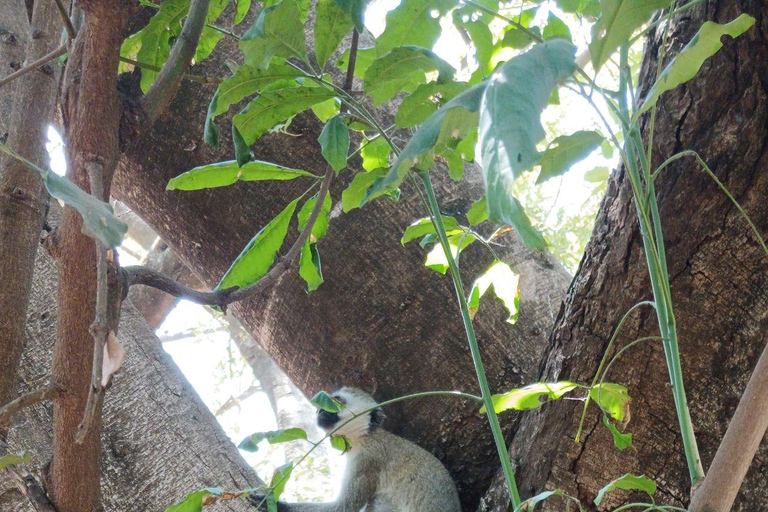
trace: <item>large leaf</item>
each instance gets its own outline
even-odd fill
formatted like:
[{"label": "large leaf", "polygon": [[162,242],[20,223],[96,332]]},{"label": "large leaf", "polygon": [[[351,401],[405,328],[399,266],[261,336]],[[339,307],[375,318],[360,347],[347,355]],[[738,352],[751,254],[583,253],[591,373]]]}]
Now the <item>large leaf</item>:
[{"label": "large leaf", "polygon": [[[409,225],[404,232],[401,238],[401,244],[403,245],[417,238],[420,238],[429,234],[436,234],[435,229],[429,217],[426,217],[418,220]],[[442,215],[442,220],[446,233],[453,234],[460,229],[458,222],[454,217]]]},{"label": "large leaf", "polygon": [[648,21],[654,11],[667,7],[672,0],[601,0],[601,16],[592,28],[592,39],[589,45],[589,49],[594,69],[599,70],[602,66],[619,47],[628,41],[634,32]]},{"label": "large leaf", "polygon": [[268,69],[261,69],[254,66],[243,65],[238,68],[233,76],[222,81],[212,99],[208,110],[205,127],[205,141],[209,144],[218,146],[218,127],[214,123],[215,117],[227,111],[231,105],[237,103],[245,98],[257,93],[271,84],[288,82],[302,76],[301,71],[282,63],[273,63]]},{"label": "large leaf", "polygon": [[376,40],[376,51],[378,56],[383,56],[396,47],[409,45],[413,45],[425,48],[432,48],[441,32],[440,23],[440,16],[432,16],[432,10],[442,13],[454,3],[448,0],[403,0],[398,7],[386,14],[386,26],[384,31]]},{"label": "large leaf", "polygon": [[536,164],[541,156],[535,147],[544,137],[545,133],[540,120],[541,113],[547,105],[552,91],[557,84],[571,74],[576,68],[574,61],[575,47],[566,41],[556,39],[535,46],[527,52],[507,62],[493,74],[483,96],[480,116],[478,145],[485,183],[489,219],[494,222],[511,225],[516,229],[525,245],[542,249],[546,247],[543,237],[533,229],[520,204],[511,194],[511,183],[525,170]]},{"label": "large leaf", "polygon": [[316,178],[318,177],[306,171],[283,167],[272,163],[261,161],[252,161],[239,167],[236,161],[226,161],[194,168],[170,180],[166,188],[168,190],[197,190],[227,186],[239,181],[289,180],[301,177],[311,177]]},{"label": "large leaf", "polygon": [[440,71],[441,80],[451,80],[454,71],[452,67],[429,50],[411,46],[393,48],[389,53],[373,62],[365,73],[364,86],[364,91],[371,96],[375,105],[379,105],[393,97],[399,92],[412,90],[420,84],[426,83],[428,72]]},{"label": "large leaf", "polygon": [[323,87],[297,87],[266,92],[250,102],[243,111],[234,116],[233,121],[247,145],[251,144],[272,127],[309,108],[334,96],[333,92]]},{"label": "large leaf", "polygon": [[[384,192],[397,188],[403,180],[412,166],[420,164],[420,160],[434,148],[442,134],[451,136],[458,131],[468,131],[471,126],[475,125],[481,98],[487,83],[482,82],[459,94],[427,119],[414,134],[401,152],[399,156],[386,175],[375,182],[368,191],[366,201]],[[455,115],[446,116],[453,111]]]},{"label": "large leaf", "polygon": [[511,270],[508,264],[497,260],[474,283],[468,299],[468,303],[470,314],[473,317],[479,309],[480,299],[490,287],[493,287],[494,293],[502,302],[509,315],[506,321],[512,324],[516,322],[517,318],[519,298],[518,292],[519,276]]},{"label": "large leaf", "polygon": [[107,247],[116,247],[120,244],[128,228],[126,224],[114,216],[112,207],[106,203],[85,192],[65,177],[60,176],[51,171],[45,170],[22,157],[6,145],[0,143],[0,151],[21,162],[30,169],[40,174],[49,193],[53,197],[76,209],[83,218],[83,233],[99,240]]},{"label": "large leaf", "polygon": [[600,505],[606,494],[618,489],[640,491],[647,493],[651,497],[655,494],[657,487],[654,481],[643,475],[637,476],[630,474],[626,474],[621,477],[611,482],[600,490],[594,501],[595,505]]},{"label": "large leaf", "polygon": [[[318,288],[323,282],[322,271],[319,253],[316,246],[317,242],[326,234],[329,223],[329,217],[332,205],[332,201],[329,193],[326,193],[320,212],[311,230],[311,235],[302,248],[299,265],[299,274],[307,283],[309,293]],[[307,221],[317,201],[317,195],[315,195],[304,204],[298,215],[298,227],[299,231],[303,231]]]},{"label": "large leaf", "polygon": [[451,81],[446,83],[432,82],[420,85],[414,92],[404,98],[399,107],[395,119],[397,126],[404,128],[413,127],[423,122],[442,106],[459,94],[467,90],[470,85],[465,82],[455,82]]},{"label": "large leaf", "polygon": [[302,428],[290,428],[273,431],[259,432],[250,435],[241,441],[237,448],[250,452],[258,452],[258,445],[261,441],[266,440],[272,445],[297,440],[307,440],[307,434]]},{"label": "large leaf", "polygon": [[596,385],[589,390],[589,397],[593,400],[616,421],[624,421],[628,415],[631,398],[626,387],[613,383],[604,383]]},{"label": "large leaf", "polygon": [[[493,402],[495,412],[499,413],[510,409],[519,410],[529,410],[536,409],[541,406],[543,397],[549,400],[556,400],[580,386],[571,382],[562,381],[551,383],[537,383],[526,386],[522,388],[513,389],[506,393],[492,396]],[[485,412],[485,406],[480,409],[481,414]]]},{"label": "large leaf", "polygon": [[321,153],[337,174],[346,167],[350,143],[349,130],[343,116],[340,114],[329,120],[323,128],[318,140],[321,145]]},{"label": "large leaf", "polygon": [[672,61],[666,67],[649,92],[643,105],[637,114],[641,114],[655,105],[660,95],[665,92],[671,90],[693,78],[707,59],[719,51],[722,47],[721,39],[725,35],[735,38],[747,31],[755,22],[754,18],[746,14],[742,14],[732,22],[724,25],[709,21],[705,22],[694,37]]},{"label": "large leaf", "polygon": [[348,32],[352,29],[353,23],[351,18],[338,4],[336,0],[318,0],[316,4],[316,20],[314,26],[314,46],[315,56],[320,69],[322,69]]},{"label": "large leaf", "polygon": [[267,68],[273,57],[289,58],[294,57],[306,61],[306,50],[303,23],[301,19],[302,13],[296,0],[282,0],[282,2],[263,9],[254,23],[243,35],[240,41],[239,46],[244,55],[246,64],[253,65],[262,68]]},{"label": "large leaf", "polygon": [[537,183],[541,183],[551,178],[563,174],[575,163],[585,158],[595,150],[605,139],[600,133],[593,131],[579,131],[569,135],[555,138],[540,159],[541,171],[537,179]]},{"label": "large leaf", "polygon": [[217,285],[216,289],[227,289],[235,286],[243,288],[257,281],[265,275],[274,262],[276,254],[282,245],[298,201],[296,198],[271,221],[259,231],[243,250]]},{"label": "large leaf", "polygon": [[166,512],[201,512],[203,509],[203,503],[205,498],[210,495],[220,496],[223,492],[221,488],[206,488],[189,494],[181,501],[166,509]]}]

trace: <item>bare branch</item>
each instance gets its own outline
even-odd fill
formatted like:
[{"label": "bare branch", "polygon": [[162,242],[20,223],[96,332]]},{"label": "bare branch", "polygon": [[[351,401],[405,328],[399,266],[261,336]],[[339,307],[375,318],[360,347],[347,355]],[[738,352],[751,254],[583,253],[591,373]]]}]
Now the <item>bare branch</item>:
[{"label": "bare branch", "polygon": [[71,42],[75,39],[76,35],[76,31],[69,16],[67,9],[61,0],[55,0],[56,5],[60,13],[68,36]]},{"label": "bare branch", "polygon": [[246,399],[263,390],[261,386],[252,385],[236,397],[232,396],[214,412],[214,416],[219,416],[232,409],[235,407],[239,407],[241,402]]},{"label": "bare branch", "polygon": [[58,397],[62,390],[57,386],[52,384],[47,386],[25,394],[3,406],[0,410],[0,425],[8,424],[13,416],[22,409],[43,401]]},{"label": "bare branch", "polygon": [[170,102],[178,89],[182,79],[194,56],[206,18],[210,0],[192,0],[190,6],[189,13],[185,21],[181,34],[175,42],[168,58],[155,81],[142,99],[142,106],[150,124],[154,121]]},{"label": "bare branch", "polygon": [[[208,84],[218,84],[222,82],[222,79],[218,78],[198,75],[186,74],[181,75],[183,79]],[[119,61],[138,67],[142,69],[146,69],[152,71],[159,72],[163,69],[160,67],[140,62],[120,56]]]},{"label": "bare branch", "polygon": [[66,45],[64,44],[56,49],[32,63],[7,76],[4,78],[0,79],[0,87],[22,76],[43,66],[52,60],[57,58],[66,53],[67,49]]}]

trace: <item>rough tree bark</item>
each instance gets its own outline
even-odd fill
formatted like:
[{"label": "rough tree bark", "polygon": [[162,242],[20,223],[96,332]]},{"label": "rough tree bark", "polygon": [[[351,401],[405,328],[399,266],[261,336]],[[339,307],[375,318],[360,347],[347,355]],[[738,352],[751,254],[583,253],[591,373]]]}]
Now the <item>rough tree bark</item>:
[{"label": "rough tree bark", "polygon": [[[382,400],[418,391],[441,389],[477,390],[475,375],[450,280],[422,266],[425,252],[417,246],[400,247],[399,238],[409,223],[427,215],[412,190],[407,186],[399,203],[384,199],[344,216],[334,206],[329,234],[319,244],[326,284],[310,295],[295,271],[265,295],[232,308],[238,318],[306,395],[343,385],[364,386]],[[215,285],[250,238],[292,199],[302,192],[307,183],[238,184],[213,191],[166,192],[167,180],[195,166],[234,158],[226,140],[227,126],[222,127],[223,147],[218,151],[201,143],[203,122],[214,87],[185,83],[171,106],[140,145],[130,148],[118,165],[112,193],[142,217],[168,243],[209,287]],[[523,249],[513,237],[496,250],[522,275],[520,321],[514,327],[505,323],[503,311],[490,299],[477,315],[478,333],[493,389],[500,390],[530,382],[570,277],[549,257]],[[446,463],[456,479],[467,510],[474,507],[497,467],[487,462],[497,457],[485,420],[477,415],[477,405],[449,399],[408,402],[389,411],[388,426],[434,452]],[[322,174],[325,170],[317,141],[319,123],[311,116],[298,116],[290,127],[293,137],[271,133],[253,147],[257,158]],[[445,213],[462,215],[481,194],[480,173],[470,170],[461,185],[450,185],[443,176],[438,185]],[[461,258],[468,283],[491,263],[490,257],[480,247],[470,247]],[[206,61],[197,72],[218,77],[226,74],[225,58],[239,56],[230,44],[219,49],[211,62]],[[352,173],[345,170],[330,191],[336,204]]]},{"label": "rough tree bark", "polygon": [[[691,412],[705,468],[709,465],[766,341],[764,334],[768,325],[768,260],[747,226],[730,201],[691,159],[676,162],[655,181],[660,203],[683,366]],[[763,1],[708,1],[676,19],[671,31],[671,56],[687,43],[705,20],[728,22],[744,12],[758,18],[755,27],[736,41],[726,41],[724,50],[706,63],[696,80],[662,97],[657,115],[653,155],[656,166],[676,152],[689,148],[698,151],[751,217],[764,237],[768,232],[768,175],[764,171],[768,158],[768,94],[768,28],[765,5]],[[546,405],[539,413],[527,414],[512,443],[513,458],[522,466],[519,472],[522,495],[529,497],[544,489],[563,489],[590,505],[600,487],[627,472],[644,473],[660,484],[656,502],[685,506],[689,500],[689,481],[661,345],[646,343],[625,354],[607,379],[627,386],[633,399],[631,430],[635,449],[618,452],[593,405],[590,410],[582,444],[573,443],[582,404],[568,401]],[[635,303],[652,297],[629,183],[624,169],[619,169],[612,177],[580,269],[570,289],[553,334],[541,377],[545,380],[591,381],[614,328],[625,311]],[[745,512],[768,509],[768,443],[764,442],[748,474],[733,510]],[[658,332],[655,316],[645,309],[625,325],[618,346]],[[642,66],[642,97],[652,84],[660,33],[655,34]],[[508,511],[498,484],[485,510]],[[562,510],[562,502],[553,501],[539,506],[544,511]],[[605,500],[599,511],[617,505],[617,497]]]}]

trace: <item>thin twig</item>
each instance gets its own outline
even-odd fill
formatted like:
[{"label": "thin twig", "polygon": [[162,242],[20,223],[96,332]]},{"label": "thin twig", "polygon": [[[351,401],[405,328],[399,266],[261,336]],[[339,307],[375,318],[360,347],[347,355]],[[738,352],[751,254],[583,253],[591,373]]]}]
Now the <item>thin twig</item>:
[{"label": "thin twig", "polygon": [[8,424],[13,416],[22,409],[43,401],[58,397],[61,393],[61,388],[52,384],[25,394],[3,406],[0,410],[0,425]]},{"label": "thin twig", "polygon": [[349,93],[353,87],[354,73],[356,64],[357,52],[359,40],[359,34],[356,28],[353,31],[352,39],[350,48],[350,52],[345,82],[343,89]]},{"label": "thin twig", "polygon": [[43,66],[52,60],[59,57],[67,52],[67,48],[66,44],[62,44],[61,46],[34,62],[24,67],[0,80],[0,87],[1,87],[14,80],[22,76]]},{"label": "thin twig", "polygon": [[[107,249],[99,240],[95,240],[96,256],[96,271],[97,283],[95,316],[90,328],[94,341],[94,347],[92,371],[92,378],[83,419],[78,428],[76,443],[80,444],[84,441],[100,411],[103,398],[102,372],[103,368],[104,348],[109,334],[108,315],[108,272]],[[91,195],[100,200],[104,201],[104,190],[102,178],[103,167],[95,162],[88,162],[86,166],[90,179]]]},{"label": "thin twig", "polygon": [[210,0],[192,0],[190,5],[189,12],[180,35],[175,42],[168,58],[155,81],[142,99],[142,106],[147,117],[148,123],[152,123],[166,107],[174,96],[180,85],[181,81],[193,58],[204,26]]},{"label": "thin twig", "polygon": [[[186,73],[181,76],[184,79],[201,83],[210,84],[220,84],[223,80],[219,78],[188,74]],[[146,69],[151,71],[160,72],[162,68],[120,56],[119,61],[136,66],[142,69]]]},{"label": "thin twig", "polygon": [[68,36],[70,41],[74,40],[76,36],[76,31],[69,16],[69,12],[61,0],[54,0],[60,13]]}]

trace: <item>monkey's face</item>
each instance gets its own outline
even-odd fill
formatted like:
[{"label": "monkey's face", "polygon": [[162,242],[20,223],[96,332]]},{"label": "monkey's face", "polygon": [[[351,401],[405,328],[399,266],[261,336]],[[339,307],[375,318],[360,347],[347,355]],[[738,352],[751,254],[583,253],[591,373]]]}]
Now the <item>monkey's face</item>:
[{"label": "monkey's face", "polygon": [[335,430],[335,434],[341,435],[352,440],[368,433],[372,427],[378,426],[383,418],[383,413],[377,407],[377,403],[371,396],[359,389],[345,387],[337,391],[332,395],[343,407],[340,412],[334,413],[323,410],[318,411],[318,424],[325,432],[331,432]]}]

